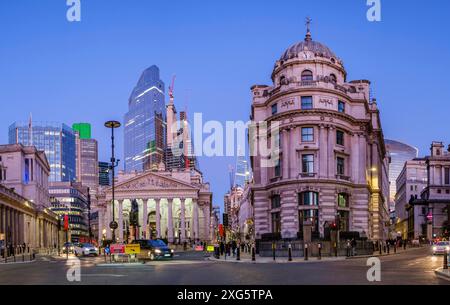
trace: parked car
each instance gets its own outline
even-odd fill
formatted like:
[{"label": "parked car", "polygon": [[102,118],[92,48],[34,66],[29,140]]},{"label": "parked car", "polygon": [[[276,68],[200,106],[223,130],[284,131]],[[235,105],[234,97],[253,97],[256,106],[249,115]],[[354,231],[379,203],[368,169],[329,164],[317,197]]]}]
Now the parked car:
[{"label": "parked car", "polygon": [[78,243],[74,245],[74,253],[77,257],[79,255],[84,256],[88,256],[92,255],[97,256],[99,255],[99,251],[98,248],[93,245],[89,243]]},{"label": "parked car", "polygon": [[148,258],[149,256],[150,260],[162,259],[171,259],[173,258],[174,250],[169,248],[162,240],[158,239],[154,240],[135,240],[131,243],[136,244],[140,244],[141,250],[142,252],[146,251],[147,252],[147,256]]},{"label": "parked car", "polygon": [[433,254],[434,255],[438,254],[442,254],[449,253],[450,251],[450,243],[447,241],[441,241],[436,243],[432,246]]},{"label": "parked car", "polygon": [[62,249],[62,253],[66,254],[68,250],[69,255],[70,254],[73,253],[74,247],[73,243],[69,242],[65,242],[67,243],[64,243]]}]

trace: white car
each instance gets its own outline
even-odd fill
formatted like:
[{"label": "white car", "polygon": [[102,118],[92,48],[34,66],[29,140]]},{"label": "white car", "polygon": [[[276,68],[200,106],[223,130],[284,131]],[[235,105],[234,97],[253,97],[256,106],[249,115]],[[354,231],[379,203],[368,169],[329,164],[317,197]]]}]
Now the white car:
[{"label": "white car", "polygon": [[93,245],[89,243],[76,243],[78,244],[74,244],[74,254],[77,256],[81,255],[82,256],[88,256],[92,255],[97,256],[99,255],[99,249]]},{"label": "white car", "polygon": [[440,254],[449,253],[450,251],[450,245],[448,241],[442,241],[436,243],[432,246],[433,254],[433,255]]}]

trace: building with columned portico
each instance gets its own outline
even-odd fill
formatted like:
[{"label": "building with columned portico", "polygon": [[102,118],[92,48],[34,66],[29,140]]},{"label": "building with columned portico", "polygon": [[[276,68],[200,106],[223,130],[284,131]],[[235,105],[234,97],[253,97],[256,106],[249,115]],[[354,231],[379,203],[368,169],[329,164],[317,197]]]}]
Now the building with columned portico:
[{"label": "building with columned portico", "polygon": [[[141,173],[119,173],[115,190],[114,216],[119,225],[116,231],[116,237],[119,242],[130,242],[134,239],[152,239],[159,238],[166,239],[170,243],[180,243],[197,240],[208,241],[213,239],[212,220],[212,195],[208,183],[204,183],[200,172],[193,170],[176,172],[154,171],[149,170]],[[109,228],[109,224],[112,220],[112,188],[107,188],[103,195],[103,209],[100,209],[101,226],[98,231],[103,233],[100,239],[111,240],[112,232]],[[137,211],[137,227],[132,225],[133,211]]]}]

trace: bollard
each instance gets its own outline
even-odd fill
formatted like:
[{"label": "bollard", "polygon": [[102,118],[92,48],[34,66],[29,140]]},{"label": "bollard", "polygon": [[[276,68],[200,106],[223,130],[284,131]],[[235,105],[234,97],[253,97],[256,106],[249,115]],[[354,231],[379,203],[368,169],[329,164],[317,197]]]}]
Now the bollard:
[{"label": "bollard", "polygon": [[275,262],[276,258],[275,243],[272,243],[272,247],[273,259]]},{"label": "bollard", "polygon": [[321,260],[322,255],[321,252],[322,245],[320,242],[318,245],[318,260]]},{"label": "bollard", "polygon": [[394,254],[398,253],[397,252],[397,246],[398,245],[394,244]]},{"label": "bollard", "polygon": [[304,260],[307,261],[308,259],[308,244],[305,244],[304,247]]},{"label": "bollard", "polygon": [[379,255],[382,255],[382,246],[380,242],[378,245],[379,251]]},{"label": "bollard", "polygon": [[252,255],[252,261],[256,261],[255,249],[253,245],[251,249]]},{"label": "bollard", "polygon": [[391,245],[387,244],[387,254],[390,254],[390,246]]},{"label": "bollard", "polygon": [[15,263],[16,261],[16,246],[14,246],[13,251],[13,257]]},{"label": "bollard", "polygon": [[338,255],[337,243],[334,243],[335,255],[336,258]]},{"label": "bollard", "polygon": [[239,261],[240,261],[240,246],[238,246],[236,250],[236,260]]},{"label": "bollard", "polygon": [[288,261],[292,261],[292,246],[290,243],[288,246]]},{"label": "bollard", "polygon": [[448,253],[444,253],[443,268],[444,270],[448,270]]}]

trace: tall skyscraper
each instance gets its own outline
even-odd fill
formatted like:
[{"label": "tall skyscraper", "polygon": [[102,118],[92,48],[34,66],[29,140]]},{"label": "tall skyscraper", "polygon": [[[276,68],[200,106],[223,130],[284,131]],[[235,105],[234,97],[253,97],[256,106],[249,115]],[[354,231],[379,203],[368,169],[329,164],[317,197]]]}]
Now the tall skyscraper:
[{"label": "tall skyscraper", "polygon": [[165,135],[165,124],[166,120],[165,103],[165,87],[164,83],[160,78],[160,72],[158,67],[154,65],[143,72],[131,94],[128,104],[130,110],[125,114],[124,121],[124,139],[125,172],[140,171],[148,169],[156,169],[160,163],[164,161],[164,152],[166,140]]},{"label": "tall skyscraper", "polygon": [[32,122],[31,117],[29,122],[16,122],[9,126],[9,144],[21,144],[25,146],[34,146],[39,150],[44,150],[50,166],[51,172],[50,171],[49,181],[54,182],[58,181],[67,182],[76,180],[75,143],[75,133],[70,127],[64,124],[56,123],[44,123]]},{"label": "tall skyscraper", "polygon": [[418,157],[418,149],[404,143],[396,141],[385,139],[386,150],[389,154],[391,161],[389,165],[389,180],[390,184],[389,188],[390,196],[389,205],[391,211],[395,210],[395,198],[397,190],[396,181],[398,177],[402,171],[406,161],[409,161],[413,159]]},{"label": "tall skyscraper", "polygon": [[76,136],[76,171],[77,181],[82,183],[83,186],[88,187],[91,198],[92,207],[96,208],[96,198],[98,190],[99,182],[98,157],[98,145],[97,140],[91,138],[91,125],[87,123],[77,123],[72,126]]}]

